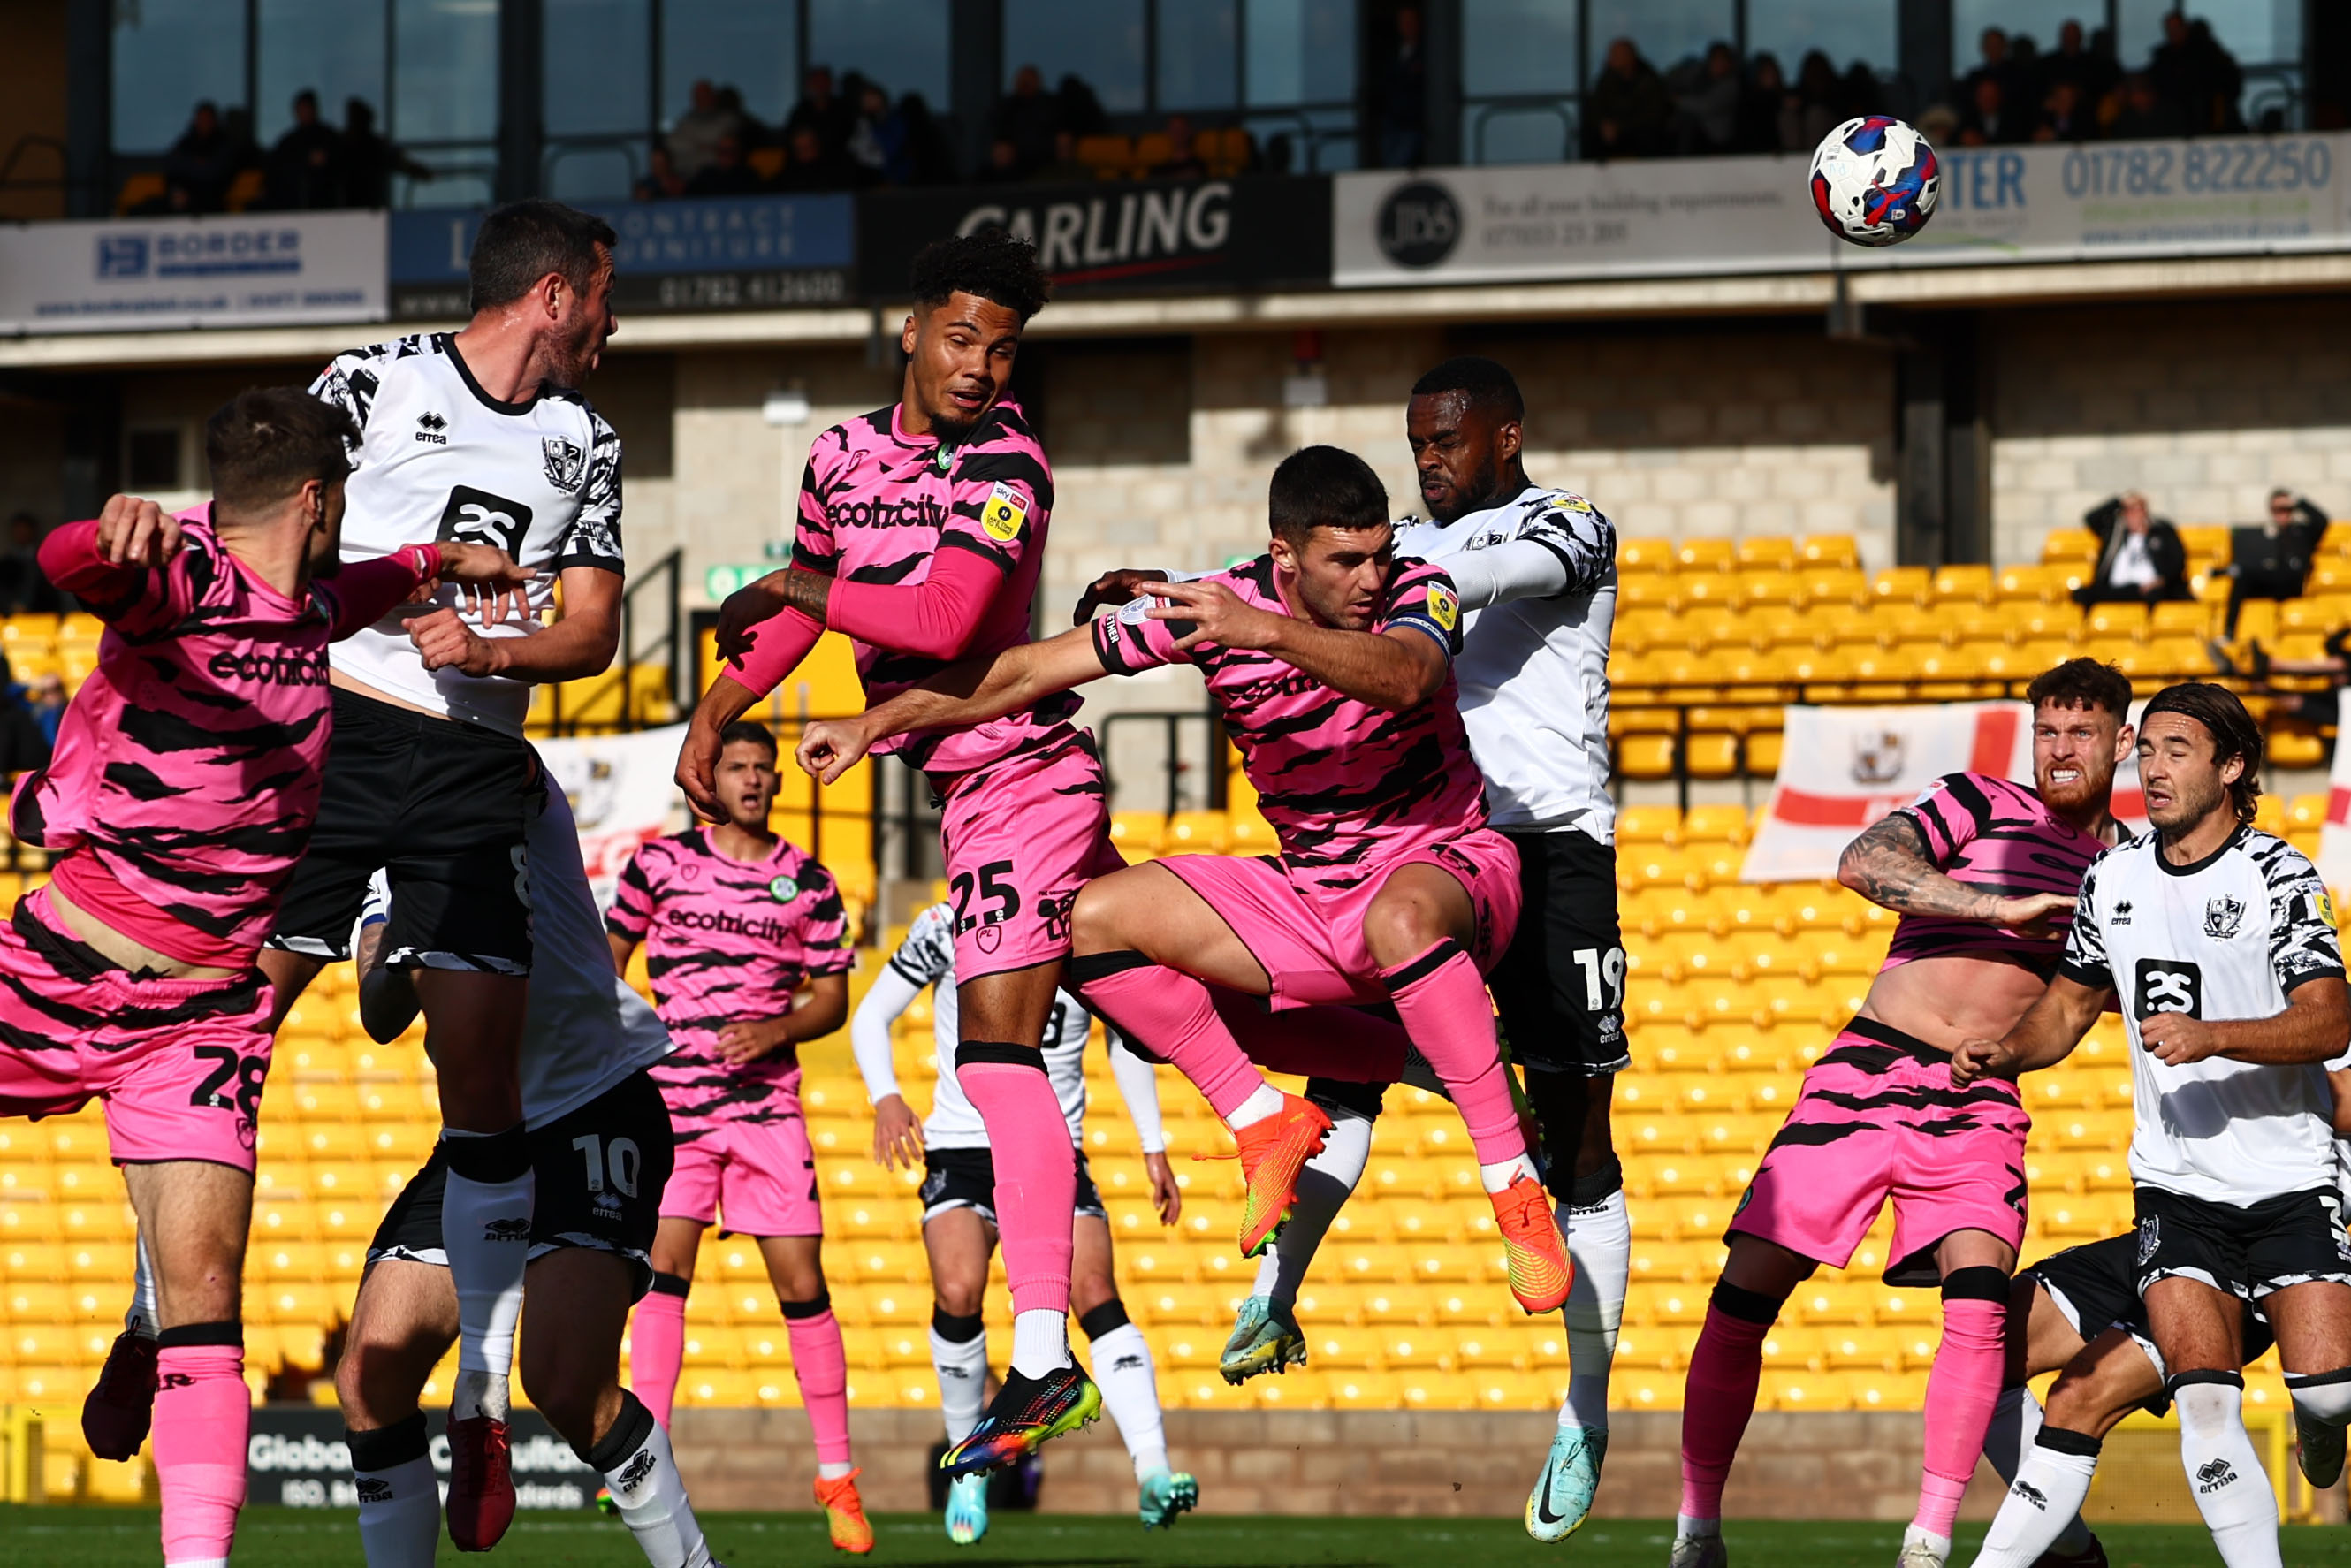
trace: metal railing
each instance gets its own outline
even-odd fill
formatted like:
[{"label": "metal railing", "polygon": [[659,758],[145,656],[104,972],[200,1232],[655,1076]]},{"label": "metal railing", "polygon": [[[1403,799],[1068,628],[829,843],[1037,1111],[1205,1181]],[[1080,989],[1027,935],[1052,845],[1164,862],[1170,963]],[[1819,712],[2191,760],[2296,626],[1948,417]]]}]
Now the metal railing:
[{"label": "metal railing", "polygon": [[[601,677],[548,685],[549,710],[534,718],[554,735],[569,737],[590,725],[633,729],[673,721],[677,710],[689,706],[697,695],[688,662],[690,645],[683,607],[684,551],[680,547],[632,578],[622,591],[619,647],[611,667]],[[657,661],[667,669],[664,705],[656,711],[634,674],[639,666]],[[650,625],[651,636],[639,636]]]}]

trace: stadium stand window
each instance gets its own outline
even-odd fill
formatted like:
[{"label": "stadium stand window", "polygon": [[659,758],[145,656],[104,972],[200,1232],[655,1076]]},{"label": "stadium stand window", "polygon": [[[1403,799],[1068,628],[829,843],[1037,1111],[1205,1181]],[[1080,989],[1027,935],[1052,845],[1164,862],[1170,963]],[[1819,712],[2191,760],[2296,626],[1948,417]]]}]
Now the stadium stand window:
[{"label": "stadium stand window", "polygon": [[113,146],[120,151],[159,152],[170,146],[186,126],[190,105],[203,99],[235,107],[249,101],[246,38],[241,17],[226,18],[216,0],[143,0],[140,5],[114,7],[112,43],[114,81],[111,100]]},{"label": "stadium stand window", "polygon": [[1008,85],[1011,68],[1032,63],[1050,84],[1072,75],[1086,84],[1103,110],[1115,114],[1140,112],[1147,108],[1145,68],[1146,16],[1144,0],[1006,0],[1003,8],[1003,52]]}]

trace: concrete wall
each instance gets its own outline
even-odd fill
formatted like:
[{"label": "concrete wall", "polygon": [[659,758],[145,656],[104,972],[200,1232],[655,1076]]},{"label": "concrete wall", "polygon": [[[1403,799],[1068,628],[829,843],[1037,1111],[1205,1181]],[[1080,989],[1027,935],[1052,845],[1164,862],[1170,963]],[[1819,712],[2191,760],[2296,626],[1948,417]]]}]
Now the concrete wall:
[{"label": "concrete wall", "polygon": [[1992,335],[1994,556],[2000,564],[2037,559],[2041,539],[2050,528],[2077,527],[2083,512],[2124,488],[2144,489],[2158,513],[2184,525],[2262,521],[2268,489],[2282,485],[2309,495],[2334,516],[2351,516],[2351,298],[2309,299],[2256,299],[2192,305],[2018,310],[1998,318]]},{"label": "concrete wall", "polygon": [[[1171,1460],[1199,1479],[1204,1514],[1519,1516],[1556,1424],[1550,1412],[1177,1411],[1165,1416]],[[1764,1412],[1754,1416],[1724,1500],[1728,1517],[1906,1521],[1915,1510],[1922,1447],[1917,1414],[1795,1415]],[[709,1510],[807,1509],[815,1469],[807,1420],[799,1410],[717,1411],[679,1411],[673,1432],[681,1468],[698,1506]],[[1679,1498],[1678,1414],[1620,1412],[1612,1416],[1611,1448],[1596,1511],[1605,1518],[1671,1518]],[[935,1411],[852,1409],[862,1491],[870,1511],[919,1511],[926,1507],[925,1466],[942,1430]],[[1041,1509],[1062,1513],[1126,1513],[1134,1504],[1133,1469],[1112,1425],[1105,1420],[1047,1448]],[[1988,1467],[1980,1467],[1962,1514],[1981,1521],[1996,1511],[2001,1489]]]}]

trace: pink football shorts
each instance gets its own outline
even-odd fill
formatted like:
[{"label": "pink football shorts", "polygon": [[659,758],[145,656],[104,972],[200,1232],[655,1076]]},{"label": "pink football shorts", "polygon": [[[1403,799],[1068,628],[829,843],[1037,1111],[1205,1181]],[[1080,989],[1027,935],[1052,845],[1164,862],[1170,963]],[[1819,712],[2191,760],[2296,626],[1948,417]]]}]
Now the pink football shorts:
[{"label": "pink football shorts", "polygon": [[1934,1251],[1940,1240],[1965,1228],[1986,1231],[2015,1247],[2023,1239],[2026,1218],[2025,1145],[2031,1123],[2012,1082],[1981,1079],[1960,1090],[1952,1085],[1948,1053],[1871,1019],[1855,1018],[1806,1074],[1799,1099],[1759,1166],[1725,1235],[1750,1234],[1834,1268],[1844,1266],[1890,1197],[1896,1228],[1886,1279],[1889,1284],[1924,1287],[1940,1283]]},{"label": "pink football shorts", "polygon": [[117,1164],[203,1161],[254,1171],[257,1115],[271,1054],[272,990],[256,968],[227,979],[137,978],[68,933],[44,887],[22,898],[12,919],[0,922],[0,1115],[37,1117],[70,1113],[95,1098],[102,1102],[111,1156]]},{"label": "pink football shorts", "polygon": [[822,1228],[818,1178],[806,1122],[796,1115],[770,1120],[705,1120],[678,1126],[673,1170],[659,1206],[662,1217],[685,1218],[705,1225],[721,1218],[723,1234],[758,1237],[821,1235]]},{"label": "pink football shorts", "polygon": [[1110,841],[1105,776],[1092,737],[1088,733],[1063,725],[1032,747],[956,781],[947,796],[942,820],[943,852],[956,925],[956,972],[958,982],[1067,958],[1071,950],[1071,913],[1078,891],[1090,880],[1123,868],[1124,862]]},{"label": "pink football shorts", "polygon": [[1481,973],[1489,972],[1510,943],[1520,915],[1522,892],[1517,850],[1503,834],[1489,827],[1401,853],[1343,889],[1319,891],[1298,884],[1273,857],[1173,856],[1159,862],[1197,893],[1232,929],[1270,976],[1272,1009],[1385,1003],[1389,994],[1362,933],[1370,904],[1392,873],[1409,863],[1429,863],[1456,877],[1471,897],[1477,925],[1470,954]]}]

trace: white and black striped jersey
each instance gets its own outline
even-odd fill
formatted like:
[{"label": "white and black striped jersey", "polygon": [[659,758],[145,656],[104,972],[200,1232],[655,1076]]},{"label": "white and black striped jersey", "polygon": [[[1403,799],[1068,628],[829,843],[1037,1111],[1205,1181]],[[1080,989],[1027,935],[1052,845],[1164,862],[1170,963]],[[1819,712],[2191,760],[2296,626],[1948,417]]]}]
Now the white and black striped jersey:
[{"label": "white and black striped jersey", "polygon": [[[418,540],[455,538],[494,545],[541,574],[529,590],[534,609],[544,610],[553,596],[556,573],[575,566],[624,572],[621,534],[621,440],[578,392],[550,388],[522,402],[498,402],[481,389],[448,334],[417,335],[338,355],[313,385],[310,392],[349,413],[360,429],[342,530],[343,559],[368,560]],[[410,605],[335,647],[332,666],[370,687],[431,711],[520,736],[531,693],[528,684],[502,677],[472,677],[449,669],[427,673],[404,629],[405,619],[429,606]],[[490,629],[489,635],[528,635],[537,622],[510,622]],[[455,604],[457,590],[444,586],[439,602]]]},{"label": "white and black striped jersey", "polygon": [[2158,1012],[2181,1012],[2205,1019],[2255,1019],[2278,1015],[2298,986],[2346,973],[2330,899],[2317,871],[2298,851],[2273,836],[2241,826],[2215,853],[2186,866],[2164,861],[2154,831],[2105,852],[2093,861],[2085,877],[2060,972],[2085,986],[2111,988],[2118,999],[2132,1049],[2136,1124],[2129,1167],[2138,1184],[2201,1200],[2243,1206],[2288,1193],[2335,1188],[2336,1159],[2326,1065],[2269,1066],[2214,1057],[2184,1065],[2165,1065],[2143,1048],[2141,1024]]},{"label": "white and black striped jersey", "polygon": [[1510,500],[1448,523],[1409,518],[1397,525],[1396,554],[1428,560],[1453,574],[1464,613],[1462,650],[1454,661],[1461,716],[1485,786],[1492,825],[1510,831],[1577,830],[1613,844],[1614,807],[1607,788],[1610,776],[1607,667],[1616,592],[1615,528],[1590,501],[1569,491],[1531,486]]},{"label": "white and black striped jersey", "polygon": [[[907,936],[888,959],[887,971],[912,988],[906,998],[926,986],[933,988],[934,1035],[940,1069],[930,1112],[922,1124],[925,1145],[942,1150],[989,1147],[986,1126],[961,1088],[953,1066],[959,1038],[952,905],[942,904],[927,907],[912,921]],[[1041,1041],[1046,1068],[1073,1142],[1082,1147],[1082,1125],[1089,1102],[1083,1061],[1092,1018],[1067,990],[1057,990]],[[1110,1061],[1145,1153],[1165,1148],[1152,1067],[1130,1053],[1114,1031],[1109,1038]],[[886,1071],[886,1040],[883,1064],[859,1063],[868,1079],[869,1092],[879,1098],[876,1068]]]}]

